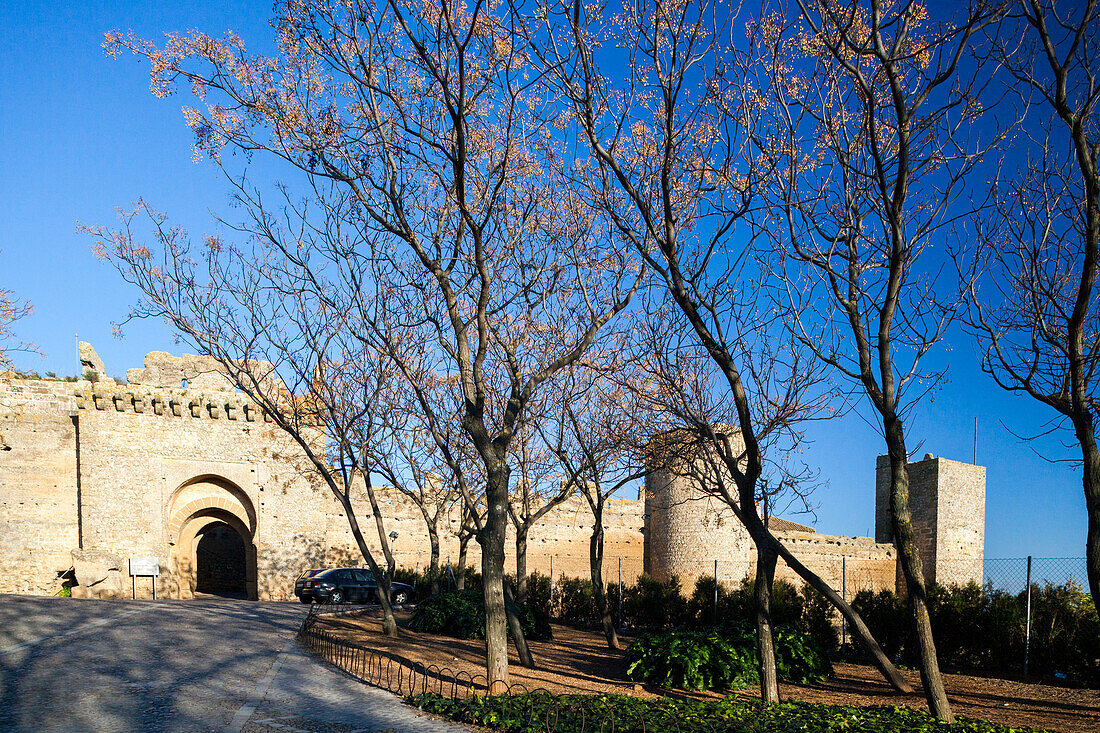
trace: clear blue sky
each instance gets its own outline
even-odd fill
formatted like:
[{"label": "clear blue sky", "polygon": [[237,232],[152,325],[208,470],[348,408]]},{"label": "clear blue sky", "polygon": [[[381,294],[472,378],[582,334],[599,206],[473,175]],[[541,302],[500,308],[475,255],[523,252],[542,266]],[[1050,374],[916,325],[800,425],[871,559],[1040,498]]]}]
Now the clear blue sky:
[{"label": "clear blue sky", "polygon": [[[94,344],[113,376],[140,365],[147,350],[180,351],[168,327],[153,321],[127,324],[122,340],[112,337],[112,323],[122,320],[137,294],[93,256],[88,238],[75,232],[78,223],[115,225],[115,207],[128,205],[140,196],[196,235],[213,227],[211,211],[227,212],[227,186],[209,165],[191,162],[191,135],[180,114],[185,95],[156,100],[149,92],[148,69],[131,56],[108,60],[100,49],[105,30],[131,28],[144,37],[160,41],[164,32],[197,29],[216,35],[234,29],[252,49],[270,49],[273,35],[268,23],[271,2],[220,2],[186,3],[81,2],[7,3],[0,8],[0,133],[0,285],[34,304],[34,315],[19,323],[19,336],[36,343],[46,358],[26,354],[16,357],[20,369],[76,373],[75,335]],[[918,412],[909,432],[909,445],[950,459],[971,460],[974,416],[979,419],[978,462],[987,466],[986,557],[1083,556],[1086,521],[1080,478],[1074,466],[1049,463],[1011,434],[1034,434],[1053,414],[1026,398],[1006,394],[977,370],[975,346],[963,334],[954,333],[936,357],[950,362],[949,382]],[[803,457],[829,483],[816,494],[818,531],[844,535],[874,534],[874,460],[883,450],[880,436],[856,415],[811,427],[813,443]],[[1050,438],[1041,445],[1049,457],[1072,457],[1074,453]]]}]

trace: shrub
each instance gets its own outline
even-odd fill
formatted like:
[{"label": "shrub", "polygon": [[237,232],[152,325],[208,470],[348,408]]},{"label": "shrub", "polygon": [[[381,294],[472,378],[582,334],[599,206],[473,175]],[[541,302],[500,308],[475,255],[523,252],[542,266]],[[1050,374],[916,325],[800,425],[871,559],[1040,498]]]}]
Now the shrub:
[{"label": "shrub", "polygon": [[528,575],[527,580],[527,595],[526,604],[539,609],[549,617],[551,613],[550,605],[551,591],[551,579],[547,576],[534,572]]},{"label": "shrub", "polygon": [[[432,572],[426,568],[423,572],[406,568],[397,568],[394,573],[393,581],[413,586],[412,603],[417,604],[431,596],[431,590]],[[437,575],[442,581],[442,573],[437,570]]]},{"label": "shrub", "polygon": [[[480,589],[444,591],[421,602],[408,621],[410,630],[445,635],[463,639],[485,639],[485,624],[483,596]],[[518,605],[515,611],[527,639],[535,641],[552,639],[552,632],[548,615],[543,611],[528,605]]]},{"label": "shrub", "polygon": [[[716,690],[741,689],[759,682],[758,660],[754,627],[745,624],[720,631],[712,630],[708,632],[674,631],[643,635],[627,651],[628,675],[633,679],[670,687],[693,690]],[[804,683],[823,680],[832,672],[829,662],[808,636],[790,627],[783,626],[775,628],[776,668],[780,678],[791,682]]]},{"label": "shrub", "polygon": [[807,633],[819,650],[826,654],[831,654],[839,648],[839,635],[835,622],[838,617],[838,613],[835,608],[824,595],[808,586],[804,586],[803,591],[802,615],[800,627]]},{"label": "shrub", "polygon": [[576,578],[570,578],[562,576],[557,583],[556,592],[559,620],[565,623],[586,627],[590,627],[600,622],[596,607],[593,586],[591,580]]},{"label": "shrub", "polygon": [[[945,667],[971,669],[1004,674],[1018,673],[1022,670],[1026,605],[1024,592],[1016,596],[972,583],[965,586],[935,586],[929,589],[929,610],[939,658]],[[1076,584],[1071,582],[1063,585],[1032,586],[1032,633],[1029,672],[1040,675],[1058,675],[1080,682],[1100,681],[1100,624],[1091,597]],[[906,604],[892,592],[884,591],[876,594],[861,590],[851,604],[863,617],[874,635],[891,657],[915,664],[919,658],[916,640],[911,630]]]},{"label": "shrub", "polygon": [[661,582],[647,575],[641,575],[634,586],[623,591],[622,623],[638,628],[665,628],[684,624],[687,616],[688,605],[682,595],[679,580],[674,576],[667,581]]},{"label": "shrub", "polygon": [[852,608],[862,617],[873,637],[891,659],[899,660],[909,632],[909,619],[907,610],[896,594],[885,589],[877,594],[869,590],[861,590],[854,597],[851,603]]},{"label": "shrub", "polygon": [[619,695],[553,695],[543,692],[518,695],[474,696],[466,700],[452,699],[430,694],[411,696],[409,702],[423,710],[461,722],[490,727],[510,733],[525,733],[546,730],[546,721],[554,721],[553,730],[562,733],[612,729],[623,733],[676,731],[680,733],[782,733],[797,731],[865,731],[869,733],[891,733],[904,730],[914,733],[1042,733],[1032,728],[1014,728],[982,720],[957,718],[955,724],[946,724],[921,711],[895,707],[871,707],[837,706],[793,701],[770,705],[754,700],[733,696],[720,700],[673,699],[645,699]]},{"label": "shrub", "polygon": [[533,641],[543,641],[553,639],[553,634],[549,614],[543,609],[529,604],[521,604],[516,607],[516,614],[519,620],[526,639]]},{"label": "shrub", "polygon": [[485,623],[481,591],[467,590],[444,591],[427,599],[419,604],[409,620],[408,626],[411,630],[445,635],[463,639],[475,638],[480,639],[485,637]]},{"label": "shrub", "polygon": [[1092,598],[1074,580],[1058,587],[1049,583],[1043,587],[1033,586],[1032,601],[1031,671],[1038,674],[1061,675],[1070,679],[1094,681],[1100,680],[1100,623]]},{"label": "shrub", "polygon": [[747,611],[739,591],[732,591],[724,584],[718,582],[717,619],[715,615],[715,579],[711,576],[702,576],[697,579],[692,595],[687,601],[687,615],[689,624],[696,628],[707,628],[731,619],[748,620]]},{"label": "shrub", "polygon": [[[804,684],[822,681],[832,674],[832,667],[824,652],[810,635],[799,631],[789,626],[779,626],[774,629],[774,640],[776,651],[776,661],[777,673],[780,679],[799,684]],[[749,634],[749,641],[753,646],[755,662],[755,634]]]},{"label": "shrub", "polygon": [[[937,654],[943,666],[959,668],[976,668],[981,666],[984,656],[984,644],[974,643],[987,633],[985,613],[987,604],[981,586],[972,582],[964,586],[949,589],[937,584],[929,589],[929,608]],[[908,644],[910,655],[916,649],[915,644]]]},{"label": "shrub", "polygon": [[644,635],[638,638],[627,651],[626,660],[628,664],[627,673],[631,679],[652,683],[664,687],[691,690],[723,690],[742,689],[758,682],[757,661],[750,644],[746,645],[742,639],[729,639],[715,630],[708,632],[676,631]]}]

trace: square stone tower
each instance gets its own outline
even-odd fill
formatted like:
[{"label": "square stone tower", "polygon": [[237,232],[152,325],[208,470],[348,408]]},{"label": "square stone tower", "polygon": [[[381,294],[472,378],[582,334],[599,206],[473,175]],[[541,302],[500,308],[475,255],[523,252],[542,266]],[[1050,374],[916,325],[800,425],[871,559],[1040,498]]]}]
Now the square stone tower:
[{"label": "square stone tower", "polygon": [[[926,582],[944,585],[963,584],[973,581],[982,584],[983,577],[986,467],[936,457],[928,453],[921,462],[909,462],[910,502],[915,539],[924,568]],[[893,543],[893,537],[889,495],[891,472],[888,456],[879,456],[876,465],[876,542]],[[899,566],[897,576],[899,592],[905,585]]]}]

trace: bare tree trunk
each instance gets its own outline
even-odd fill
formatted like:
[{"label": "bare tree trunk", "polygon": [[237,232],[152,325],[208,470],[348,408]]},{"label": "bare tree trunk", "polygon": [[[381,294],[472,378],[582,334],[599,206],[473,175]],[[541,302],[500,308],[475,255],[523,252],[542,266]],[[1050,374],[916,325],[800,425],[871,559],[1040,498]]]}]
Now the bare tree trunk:
[{"label": "bare tree trunk", "polygon": [[620,649],[617,633],[606,594],[602,571],[604,553],[603,504],[601,499],[594,506],[594,519],[593,530],[590,540],[590,569],[594,595],[596,606],[601,618],[601,622],[608,648],[615,650]]},{"label": "bare tree trunk", "polygon": [[771,594],[777,559],[777,554],[765,539],[757,543],[757,558],[754,588],[755,623],[757,635],[761,697],[765,703],[780,703],[777,673],[774,631],[770,609]]},{"label": "bare tree trunk", "polygon": [[920,673],[930,711],[936,717],[948,723],[953,722],[953,714],[944,688],[935,647],[927,604],[927,593],[922,562],[917,551],[914,540],[909,498],[909,477],[907,465],[907,456],[901,424],[897,418],[892,416],[884,420],[885,432],[892,472],[890,499],[894,538],[900,564],[905,581],[909,607],[918,641],[920,656]]},{"label": "bare tree trunk", "polygon": [[515,545],[516,551],[516,580],[517,586],[516,599],[518,603],[525,603],[528,595],[527,552],[528,527],[520,525],[516,527]]},{"label": "bare tree trunk", "polygon": [[438,595],[440,588],[440,544],[438,530],[437,526],[433,523],[428,523],[428,531],[430,547],[430,559],[428,569],[428,575],[430,583],[430,594],[433,596]]},{"label": "bare tree trunk", "polygon": [[1081,447],[1083,463],[1083,484],[1086,502],[1087,524],[1086,547],[1086,567],[1090,591],[1095,607],[1100,611],[1100,452],[1097,447],[1095,431],[1090,414],[1086,412],[1083,418],[1075,422],[1075,430]]},{"label": "bare tree trunk", "polygon": [[504,694],[509,685],[507,649],[507,623],[505,606],[503,569],[505,561],[505,538],[507,518],[506,512],[508,484],[508,467],[499,464],[488,467],[486,522],[476,537],[481,547],[481,561],[483,592],[485,611],[487,676],[490,694]]},{"label": "bare tree trunk", "polygon": [[471,537],[470,533],[465,532],[460,534],[459,541],[459,551],[457,559],[455,582],[457,590],[465,590],[465,579],[468,545],[470,541]]},{"label": "bare tree trunk", "polygon": [[366,543],[349,499],[341,492],[331,486],[344,511],[354,538],[359,548],[378,584],[377,596],[383,612],[382,630],[385,635],[391,637],[398,637],[398,630],[390,602],[390,580],[375,560]]},{"label": "bare tree trunk", "polygon": [[[375,595],[381,606],[383,617],[382,629],[386,636],[397,637],[397,625],[391,605],[392,581],[396,565],[390,546],[384,522],[372,484],[369,471],[364,470],[363,474],[365,491],[371,507],[377,533],[386,562],[385,572],[381,574],[372,557],[367,558],[377,584]],[[350,517],[354,514],[349,499],[345,510]],[[358,526],[356,521],[356,532]]]},{"label": "bare tree trunk", "polygon": [[535,665],[533,658],[526,641],[516,610],[509,585],[506,581],[503,585],[505,606],[509,628],[517,653],[521,665],[527,668],[534,669]]}]

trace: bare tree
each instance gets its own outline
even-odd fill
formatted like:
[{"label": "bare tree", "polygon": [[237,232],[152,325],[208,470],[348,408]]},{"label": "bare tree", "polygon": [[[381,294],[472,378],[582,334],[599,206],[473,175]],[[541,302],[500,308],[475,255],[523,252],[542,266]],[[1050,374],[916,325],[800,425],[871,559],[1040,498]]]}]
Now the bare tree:
[{"label": "bare tree", "polygon": [[32,311],[32,307],[29,303],[18,300],[10,290],[0,289],[0,372],[15,368],[11,358],[12,354],[18,352],[37,351],[33,345],[18,340],[13,329],[13,323],[29,315]]},{"label": "bare tree", "polygon": [[[714,5],[654,0],[611,10],[601,3],[544,6],[546,42],[539,48],[560,93],[572,106],[574,122],[590,153],[588,196],[604,208],[618,235],[633,245],[658,277],[720,375],[734,413],[733,430],[702,420],[691,427],[735,482],[733,487],[714,486],[744,525],[757,548],[756,621],[763,698],[778,700],[769,604],[771,574],[778,556],[843,611],[873,652],[876,664],[897,688],[909,687],[841,597],[801,564],[770,534],[757,509],[758,483],[765,465],[765,446],[796,437],[790,428],[819,409],[821,370],[778,325],[772,307],[757,298],[753,241],[767,224],[757,218],[754,190],[768,174],[768,160],[755,153],[747,114],[756,103],[754,90],[732,82],[739,75],[734,52],[722,44],[730,28],[726,9]],[[611,80],[603,63],[608,43],[629,57],[623,79]]]},{"label": "bare tree", "polygon": [[[512,438],[524,421],[528,404],[554,374],[583,355],[603,325],[628,304],[639,279],[638,270],[585,220],[585,212],[559,183],[565,143],[526,52],[517,46],[517,10],[496,4],[453,5],[402,1],[308,0],[280,5],[275,22],[280,52],[274,59],[250,54],[236,35],[217,40],[200,33],[170,38],[162,50],[140,39],[110,33],[109,50],[129,49],[151,60],[154,91],[165,94],[182,82],[204,99],[206,108],[186,110],[200,151],[226,167],[226,150],[288,166],[297,176],[314,207],[297,221],[307,231],[321,223],[340,235],[334,256],[303,263],[312,270],[334,268],[333,291],[314,292],[367,324],[384,316],[374,307],[395,308],[373,338],[399,339],[381,349],[388,359],[399,359],[406,333],[429,348],[443,375],[454,380],[462,429],[484,467],[486,521],[479,530],[486,613],[487,674],[492,692],[508,683],[503,567]],[[363,288],[372,293],[371,301],[355,296]]]},{"label": "bare tree", "polygon": [[920,648],[922,680],[931,712],[949,722],[953,716],[942,683],[928,614],[924,570],[915,544],[910,511],[906,425],[909,413],[944,374],[922,368],[922,358],[939,343],[955,312],[956,302],[939,294],[934,249],[952,244],[956,222],[981,205],[967,200],[966,180],[986,149],[1002,138],[996,129],[982,140],[975,134],[983,118],[984,91],[994,67],[970,52],[975,33],[997,18],[997,8],[980,1],[932,20],[924,4],[815,0],[798,0],[801,13],[792,22],[780,15],[764,16],[750,34],[757,42],[752,86],[762,91],[757,115],[764,120],[755,142],[776,175],[767,190],[789,226],[775,239],[777,250],[795,264],[793,271],[780,273],[781,284],[799,316],[790,320],[803,345],[844,379],[872,406],[889,454],[891,473],[890,502],[893,534]]},{"label": "bare tree", "polygon": [[610,348],[606,338],[600,349],[581,364],[576,364],[559,378],[552,418],[540,424],[544,439],[563,470],[563,484],[572,487],[584,497],[592,513],[592,532],[589,545],[590,573],[595,604],[609,649],[620,648],[603,575],[605,511],[609,500],[630,484],[645,476],[644,449],[652,429],[641,396],[645,388],[630,377],[638,373],[620,357],[629,351]]},{"label": "bare tree", "polygon": [[1080,4],[1031,0],[1011,3],[1007,18],[1012,32],[993,37],[995,58],[1006,68],[1025,108],[1025,133],[1018,138],[1019,168],[1005,170],[994,191],[994,207],[976,217],[976,250],[968,265],[961,265],[967,297],[967,322],[982,346],[982,367],[1003,389],[1028,395],[1056,411],[1059,427],[1071,427],[1079,447],[1088,524],[1086,543],[1087,570],[1092,600],[1100,608],[1100,461],[1095,428],[1100,348],[1096,283],[1100,245],[1100,119],[1096,108],[1100,92],[1097,59],[1100,48],[1100,8],[1095,0]]},{"label": "bare tree", "polygon": [[575,486],[563,479],[555,464],[552,453],[540,437],[536,426],[546,419],[545,408],[541,408],[539,419],[518,434],[514,460],[516,480],[508,510],[510,520],[515,532],[517,602],[526,602],[528,587],[527,556],[528,540],[531,530],[544,517],[571,497],[575,491]]}]

